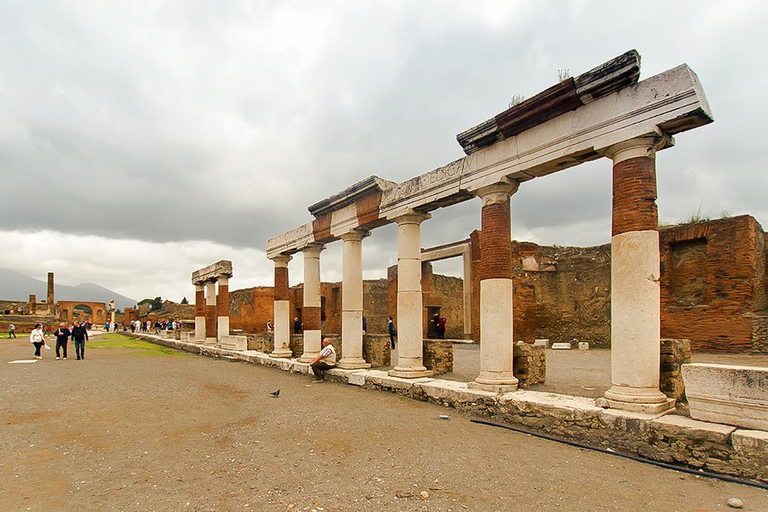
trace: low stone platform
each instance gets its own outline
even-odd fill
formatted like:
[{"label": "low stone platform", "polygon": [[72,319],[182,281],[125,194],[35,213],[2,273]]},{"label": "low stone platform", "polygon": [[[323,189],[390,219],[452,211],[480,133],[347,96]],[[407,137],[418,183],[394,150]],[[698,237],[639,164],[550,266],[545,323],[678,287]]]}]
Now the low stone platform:
[{"label": "low stone platform", "polygon": [[[649,459],[685,465],[710,471],[768,482],[768,432],[700,421],[670,413],[650,415],[596,407],[592,398],[522,390],[501,394],[467,388],[467,383],[430,378],[407,379],[390,376],[383,370],[347,370],[335,369],[327,372],[327,380],[358,386],[369,389],[389,391],[418,400],[428,401],[469,413],[476,416],[523,427],[568,439],[639,455]],[[174,348],[213,357],[225,357],[302,374],[310,375],[309,365],[292,359],[274,358],[262,352],[250,350],[236,351],[141,334],[130,334],[135,337]]]}]

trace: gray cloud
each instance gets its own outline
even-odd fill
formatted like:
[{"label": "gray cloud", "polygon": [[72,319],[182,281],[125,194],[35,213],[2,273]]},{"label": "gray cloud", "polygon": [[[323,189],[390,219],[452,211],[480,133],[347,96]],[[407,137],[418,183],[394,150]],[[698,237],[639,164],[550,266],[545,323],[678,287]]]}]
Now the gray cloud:
[{"label": "gray cloud", "polygon": [[[574,1],[553,6],[518,2],[323,2],[228,2],[78,3],[9,1],[0,5],[0,164],[5,193],[0,209],[0,230],[33,233],[48,229],[66,235],[96,235],[117,244],[136,239],[151,244],[211,242],[234,252],[264,248],[268,238],[310,220],[306,207],[371,174],[400,182],[463,156],[454,135],[504,109],[515,93],[529,97],[556,82],[559,68],[576,75],[633,47],[643,55],[643,79],[686,61],[698,73],[716,116],[716,124],[678,136],[677,146],[659,154],[659,207],[662,220],[677,221],[700,209],[709,215],[751,213],[761,221],[768,219],[768,209],[760,191],[766,189],[759,99],[768,82],[768,71],[761,65],[767,8],[760,2],[695,2],[626,4]],[[547,243],[596,245],[610,240],[610,161],[604,160],[523,184],[512,202],[513,236]],[[461,239],[479,226],[479,202],[473,201],[434,213],[422,229],[425,247]],[[381,272],[393,259],[396,230],[388,228],[366,240],[366,271]],[[338,269],[340,256],[329,250],[328,274]],[[268,276],[272,265],[265,259],[255,274]],[[10,258],[5,265],[19,269],[23,264]]]}]

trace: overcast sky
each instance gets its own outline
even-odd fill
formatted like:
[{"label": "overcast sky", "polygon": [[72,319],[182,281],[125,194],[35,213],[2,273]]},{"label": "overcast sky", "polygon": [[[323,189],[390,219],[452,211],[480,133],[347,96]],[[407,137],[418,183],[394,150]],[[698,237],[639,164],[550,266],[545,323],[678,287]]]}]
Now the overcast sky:
[{"label": "overcast sky", "polygon": [[[513,95],[529,97],[558,82],[558,69],[576,76],[628,50],[637,49],[642,57],[642,80],[685,62],[698,74],[715,116],[716,123],[676,136],[677,145],[657,155],[660,220],[671,224],[697,212],[712,217],[749,213],[768,228],[765,122],[768,69],[766,63],[768,4],[758,1],[621,2],[607,1],[323,1],[53,1],[3,0],[0,4],[0,266],[42,279],[52,270],[61,284],[96,283],[138,300],[159,295],[176,301],[192,297],[191,272],[222,258],[234,261],[233,289],[272,283],[273,265],[264,255],[267,239],[311,220],[307,207],[372,174],[398,183],[464,156],[454,136],[505,109]],[[559,245],[597,245],[610,241],[611,162],[605,159],[523,184],[512,200],[512,238]],[[465,239],[480,224],[480,200],[434,212],[421,229],[424,247]],[[387,266],[396,263],[395,227],[378,228],[364,243],[365,277],[383,277]],[[322,279],[341,280],[341,244],[336,242],[321,255]],[[290,263],[291,284],[302,282],[301,256]],[[451,273],[459,266],[441,262],[435,270]]]}]

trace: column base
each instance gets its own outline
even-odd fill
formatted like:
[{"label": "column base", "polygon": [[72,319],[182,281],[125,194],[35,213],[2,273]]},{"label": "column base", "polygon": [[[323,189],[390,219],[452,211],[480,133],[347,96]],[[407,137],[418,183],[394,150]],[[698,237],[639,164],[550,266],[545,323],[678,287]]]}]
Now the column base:
[{"label": "column base", "polygon": [[675,399],[667,397],[656,388],[636,388],[613,385],[605,394],[603,398],[596,399],[595,404],[600,407],[651,414],[657,414],[673,408],[675,404]]},{"label": "column base", "polygon": [[337,364],[336,368],[343,369],[364,369],[371,368],[371,364],[367,362],[361,358],[342,358]]},{"label": "column base", "polygon": [[413,368],[396,366],[393,370],[389,370],[388,375],[393,377],[408,378],[414,378],[429,377],[433,376],[433,371],[429,370],[424,367],[415,367]]},{"label": "column base", "polygon": [[209,346],[217,346],[218,344],[218,340],[215,338],[211,338],[213,337],[209,338],[205,338],[205,339],[203,342],[204,345]]},{"label": "column base", "polygon": [[500,372],[496,373],[483,372],[473,381],[468,383],[468,388],[493,392],[498,393],[504,393],[517,390],[519,381],[511,372]]},{"label": "column base", "polygon": [[268,355],[272,356],[270,357],[283,358],[289,358],[293,355],[291,350],[289,349],[276,349]]},{"label": "column base", "polygon": [[297,361],[301,363],[309,363],[315,359],[319,353],[319,351],[315,352],[305,352],[299,357]]}]

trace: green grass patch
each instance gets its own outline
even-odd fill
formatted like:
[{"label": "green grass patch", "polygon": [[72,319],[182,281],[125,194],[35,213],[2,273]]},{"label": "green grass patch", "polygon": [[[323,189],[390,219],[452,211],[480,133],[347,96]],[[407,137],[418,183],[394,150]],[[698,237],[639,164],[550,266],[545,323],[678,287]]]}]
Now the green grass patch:
[{"label": "green grass patch", "polygon": [[129,337],[121,334],[113,333],[106,333],[86,343],[88,349],[111,349],[118,348],[132,351],[133,355],[146,355],[174,357],[181,357],[190,355],[188,353],[161,345]]}]

